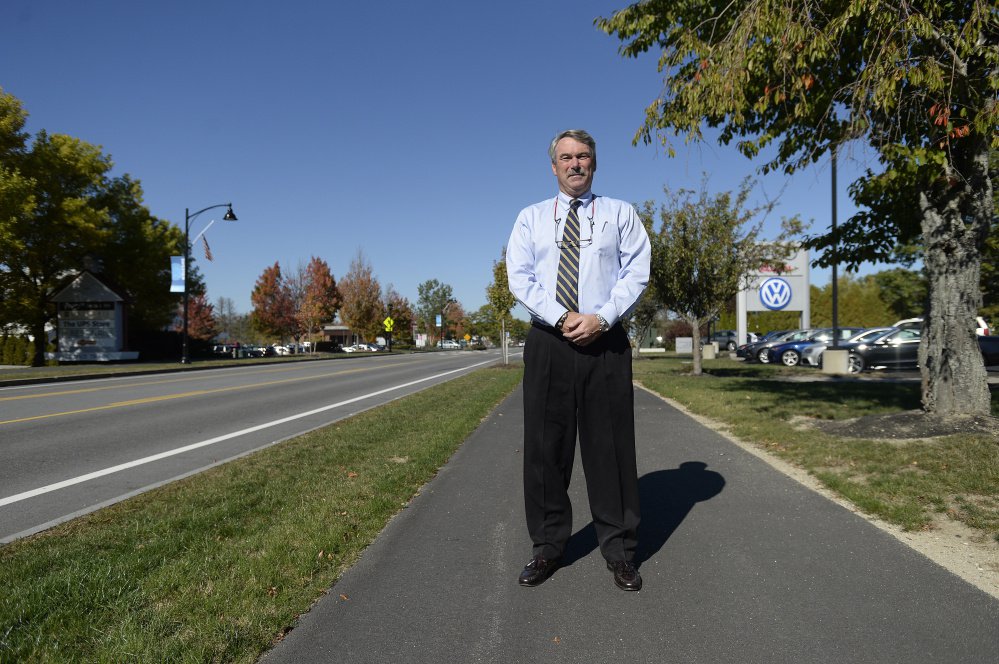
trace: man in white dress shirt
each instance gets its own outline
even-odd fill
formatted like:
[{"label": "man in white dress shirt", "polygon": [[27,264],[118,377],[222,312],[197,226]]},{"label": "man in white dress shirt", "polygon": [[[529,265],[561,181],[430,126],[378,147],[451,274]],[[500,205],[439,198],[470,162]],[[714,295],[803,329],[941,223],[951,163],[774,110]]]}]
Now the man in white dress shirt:
[{"label": "man in white dress shirt", "polygon": [[630,314],[648,283],[651,251],[648,237],[634,207],[627,202],[596,195],[590,190],[597,164],[595,140],[584,130],[567,130],[554,137],[548,150],[559,191],[557,196],[521,210],[508,243],[506,258],[510,290],[533,317],[524,353],[524,485],[526,520],[533,545],[532,558],[519,577],[519,584],[532,587],[543,583],[560,565],[572,528],[572,509],[568,492],[578,435],[592,518],[602,554],[618,588],[639,591],[643,582],[634,563],[639,512],[630,342],[620,322]]}]

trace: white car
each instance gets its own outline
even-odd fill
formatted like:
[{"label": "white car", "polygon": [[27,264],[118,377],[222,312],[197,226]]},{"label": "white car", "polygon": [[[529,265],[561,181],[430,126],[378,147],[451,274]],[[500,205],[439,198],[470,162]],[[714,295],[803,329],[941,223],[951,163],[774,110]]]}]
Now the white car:
[{"label": "white car", "polygon": [[[895,323],[894,326],[903,329],[921,329],[923,322],[923,317],[918,317],[901,320]],[[980,336],[988,336],[991,334],[990,327],[983,317],[979,316],[975,317],[976,334]]]},{"label": "white car", "polygon": [[461,348],[460,343],[454,340],[446,339],[440,343],[440,347],[445,350],[457,350]]}]

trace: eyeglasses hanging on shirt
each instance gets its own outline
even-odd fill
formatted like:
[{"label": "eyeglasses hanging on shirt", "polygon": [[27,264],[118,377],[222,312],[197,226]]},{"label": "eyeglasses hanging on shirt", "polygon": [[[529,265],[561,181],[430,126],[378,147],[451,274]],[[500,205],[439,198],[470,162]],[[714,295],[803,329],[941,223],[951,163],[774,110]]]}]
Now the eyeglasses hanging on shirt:
[{"label": "eyeglasses hanging on shirt", "polygon": [[[588,215],[590,234],[590,238],[580,238],[578,242],[570,240],[556,240],[556,247],[560,250],[565,246],[584,248],[589,246],[593,243],[593,238],[596,201],[597,196],[593,196],[590,205],[590,214]],[[553,217],[556,224],[556,235],[558,235],[559,229],[558,227],[562,220],[558,215],[558,199],[556,198]]]}]

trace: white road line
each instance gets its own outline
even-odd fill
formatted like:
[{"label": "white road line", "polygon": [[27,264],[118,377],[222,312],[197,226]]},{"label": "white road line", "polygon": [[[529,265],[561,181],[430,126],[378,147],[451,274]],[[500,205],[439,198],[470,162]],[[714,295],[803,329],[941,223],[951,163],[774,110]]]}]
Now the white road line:
[{"label": "white road line", "polygon": [[153,462],[244,435],[279,425],[390,392],[495,362],[494,358],[479,363],[445,372],[349,399],[312,410],[227,434],[189,445],[114,466],[0,499],[0,507],[8,505],[124,470]]}]

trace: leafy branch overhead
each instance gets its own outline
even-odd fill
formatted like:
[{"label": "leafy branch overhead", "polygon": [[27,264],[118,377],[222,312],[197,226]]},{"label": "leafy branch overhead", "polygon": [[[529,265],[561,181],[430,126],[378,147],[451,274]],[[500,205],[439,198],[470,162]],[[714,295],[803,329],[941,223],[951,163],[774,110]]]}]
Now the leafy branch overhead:
[{"label": "leafy branch overhead", "polygon": [[898,245],[911,245],[921,250],[929,290],[922,358],[925,409],[941,414],[987,414],[989,396],[971,322],[981,306],[981,255],[995,218],[990,152],[999,149],[999,20],[994,1],[892,2],[881,0],[647,0],[595,21],[599,28],[622,39],[621,54],[632,57],[658,48],[658,67],[664,78],[660,94],[650,104],[634,142],[659,140],[674,154],[673,137],[701,141],[704,126],[719,128],[720,143],[734,143],[745,156],[759,160],[763,173],[779,169],[791,173],[852,142],[865,142],[880,162],[850,186],[850,195],[861,210],[836,228],[807,239],[806,247],[822,250],[816,261],[823,266],[842,259],[852,268],[864,261],[890,261]]}]

